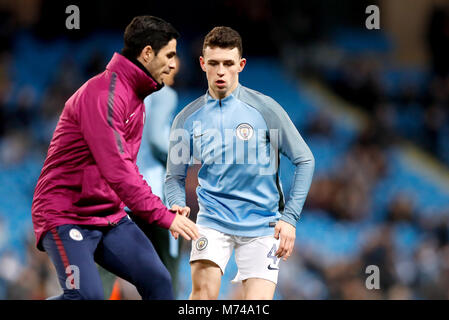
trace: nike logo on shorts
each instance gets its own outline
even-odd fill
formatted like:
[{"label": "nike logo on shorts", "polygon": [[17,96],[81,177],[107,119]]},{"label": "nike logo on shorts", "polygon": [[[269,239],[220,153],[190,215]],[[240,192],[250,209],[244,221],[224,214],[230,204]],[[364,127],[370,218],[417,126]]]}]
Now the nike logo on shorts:
[{"label": "nike logo on shorts", "polygon": [[204,135],[205,133],[198,135],[194,135],[194,138],[198,138]]},{"label": "nike logo on shorts", "polygon": [[279,270],[279,268],[273,267],[272,267],[270,263],[267,268],[270,270]]}]

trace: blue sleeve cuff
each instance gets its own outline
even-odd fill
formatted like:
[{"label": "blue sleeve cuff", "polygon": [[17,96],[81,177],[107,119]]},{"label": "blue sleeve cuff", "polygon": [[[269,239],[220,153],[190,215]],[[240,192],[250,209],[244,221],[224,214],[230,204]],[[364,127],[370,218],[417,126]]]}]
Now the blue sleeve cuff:
[{"label": "blue sleeve cuff", "polygon": [[284,212],[281,217],[280,220],[284,221],[290,224],[296,228],[296,225],[297,221],[294,217],[293,214],[288,213]]}]

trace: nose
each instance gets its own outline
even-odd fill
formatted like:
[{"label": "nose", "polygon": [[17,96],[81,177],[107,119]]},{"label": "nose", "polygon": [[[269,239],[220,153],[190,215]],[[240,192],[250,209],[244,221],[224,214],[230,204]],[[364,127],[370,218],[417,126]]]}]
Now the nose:
[{"label": "nose", "polygon": [[224,75],[224,66],[221,64],[220,64],[217,70],[217,75],[222,76]]},{"label": "nose", "polygon": [[174,58],[169,64],[169,68],[171,69],[175,69],[176,67],[176,61]]}]

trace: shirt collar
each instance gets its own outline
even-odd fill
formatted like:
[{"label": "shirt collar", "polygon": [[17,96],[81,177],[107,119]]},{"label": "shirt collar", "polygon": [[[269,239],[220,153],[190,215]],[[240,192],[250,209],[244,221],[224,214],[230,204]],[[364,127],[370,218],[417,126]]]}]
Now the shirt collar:
[{"label": "shirt collar", "polygon": [[208,89],[206,92],[206,96],[205,94],[206,102],[219,102],[223,103],[228,101],[232,99],[237,96],[238,96],[239,91],[241,86],[239,82],[237,86],[227,97],[226,97],[222,99],[214,99],[210,94]]}]

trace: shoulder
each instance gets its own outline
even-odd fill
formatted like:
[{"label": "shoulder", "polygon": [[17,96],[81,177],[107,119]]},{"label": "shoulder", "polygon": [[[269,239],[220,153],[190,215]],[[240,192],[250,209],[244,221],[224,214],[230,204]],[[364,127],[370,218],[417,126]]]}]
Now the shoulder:
[{"label": "shoulder", "polygon": [[258,110],[265,118],[269,118],[273,120],[272,117],[280,119],[286,117],[286,112],[282,106],[275,100],[271,97],[260,92],[243,86],[241,86],[238,95],[238,99],[251,106]]},{"label": "shoulder", "polygon": [[99,99],[109,99],[118,97],[124,99],[128,96],[129,90],[127,83],[120,78],[115,72],[104,72],[90,79],[84,84],[83,93],[90,95]]},{"label": "shoulder", "polygon": [[186,106],[178,113],[173,122],[173,127],[178,127],[183,126],[187,119],[191,116],[203,106],[206,102],[205,95],[203,95],[193,101]]},{"label": "shoulder", "polygon": [[111,113],[115,115],[125,115],[129,102],[129,97],[126,85],[112,74],[104,72],[88,80],[74,95],[73,99],[70,100],[73,106],[75,106],[79,117],[90,116],[92,112]]}]

